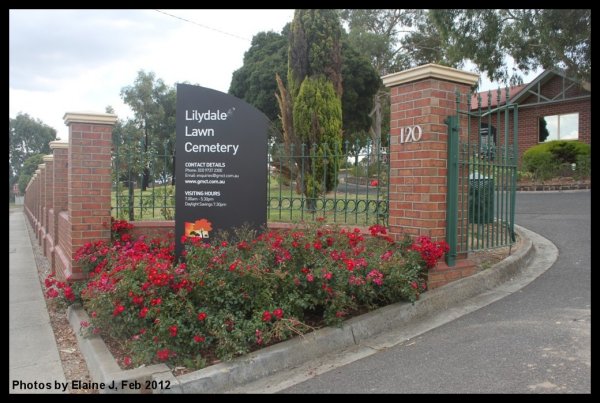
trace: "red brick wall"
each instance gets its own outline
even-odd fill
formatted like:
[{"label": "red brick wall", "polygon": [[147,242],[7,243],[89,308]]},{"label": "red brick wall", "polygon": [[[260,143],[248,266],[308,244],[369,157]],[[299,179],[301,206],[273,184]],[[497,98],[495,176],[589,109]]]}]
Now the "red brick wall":
[{"label": "red brick wall", "polygon": [[73,262],[73,253],[81,246],[87,242],[110,239],[111,183],[111,164],[112,128],[117,116],[105,114],[67,113],[64,121],[69,127],[69,145],[57,142],[51,142],[52,158],[45,158],[28,185],[25,194],[25,211],[33,226],[43,251],[52,264],[52,271],[56,273],[58,278],[76,280],[84,277],[83,273]]},{"label": "red brick wall", "polygon": [[[539,100],[535,94],[531,94],[519,103],[518,114],[518,138],[519,160],[527,149],[539,144],[539,118],[546,116],[579,113],[579,140],[591,145],[591,99],[568,100],[534,105],[539,102],[544,102],[544,98]],[[563,85],[562,77],[556,76],[540,86],[542,95],[551,99],[561,93]],[[497,121],[497,114],[492,114],[490,120],[486,117],[482,119],[483,124],[490,122],[497,130],[497,145],[503,145],[505,136],[504,121],[504,115],[502,112],[499,125]],[[591,94],[577,85],[575,85],[566,91],[566,97],[577,97]],[[509,116],[509,143],[512,143],[514,114],[510,111]],[[471,135],[473,140],[477,135],[478,119],[471,119]],[[567,88],[569,82],[565,81]]]},{"label": "red brick wall", "polygon": [[46,257],[50,258],[51,249],[48,238],[50,231],[49,215],[50,211],[53,207],[53,162],[52,157],[47,156],[43,158],[45,167],[44,172],[45,179],[44,180],[45,184],[44,195],[44,218],[43,216],[44,227],[42,243],[42,250]]},{"label": "red brick wall", "polygon": [[57,224],[57,221],[54,209],[49,209],[48,214],[48,231],[46,235],[46,239],[44,253],[47,258],[48,258],[52,272],[54,273],[55,263],[54,261],[55,257],[55,241],[56,231],[54,230]]},{"label": "red brick wall", "polygon": [[70,238],[71,240],[71,227],[70,225],[67,211],[63,211],[58,214],[58,227],[57,225],[58,242],[55,248],[55,272],[58,278],[64,281],[71,272],[71,258],[72,252]]},{"label": "red brick wall", "polygon": [[141,236],[145,236],[149,238],[164,238],[173,237],[175,227],[175,223],[172,219],[168,221],[135,221],[131,222],[134,226],[129,232],[135,240],[136,239]]},{"label": "red brick wall", "polygon": [[553,115],[573,113],[579,113],[579,141],[589,144],[591,144],[591,99],[570,101],[545,105],[533,106],[528,107],[524,104],[519,107],[519,151],[520,157],[529,148],[538,144],[539,134],[539,118],[546,116]]}]

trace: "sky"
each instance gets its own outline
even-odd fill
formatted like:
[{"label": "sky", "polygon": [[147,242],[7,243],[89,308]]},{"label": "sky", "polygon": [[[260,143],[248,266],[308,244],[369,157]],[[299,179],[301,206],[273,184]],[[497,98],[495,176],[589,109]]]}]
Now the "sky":
[{"label": "sky", "polygon": [[[224,92],[228,91],[233,72],[242,66],[244,53],[250,46],[253,35],[261,31],[280,31],[293,17],[294,10],[159,10],[9,10],[9,117],[14,118],[20,111],[40,120],[57,130],[57,136],[63,141],[68,141],[68,132],[63,120],[65,112],[81,111],[104,112],[107,105],[112,105],[120,119],[131,116],[131,111],[120,99],[120,89],[133,83],[139,70],[152,71],[168,85],[185,81]],[[183,18],[193,22],[188,22],[163,13]]]},{"label": "sky", "polygon": [[[14,118],[20,111],[39,119],[57,130],[57,137],[68,142],[68,132],[63,120],[65,112],[89,111],[102,113],[108,105],[112,106],[120,119],[131,117],[131,110],[121,101],[120,92],[122,88],[133,84],[139,70],[153,72],[169,86],[184,81],[224,92],[228,91],[233,72],[242,66],[244,53],[249,49],[252,37],[260,31],[280,31],[287,22],[291,22],[295,10],[179,10],[9,10],[9,117]],[[480,89],[492,88],[492,83],[483,79]]]}]

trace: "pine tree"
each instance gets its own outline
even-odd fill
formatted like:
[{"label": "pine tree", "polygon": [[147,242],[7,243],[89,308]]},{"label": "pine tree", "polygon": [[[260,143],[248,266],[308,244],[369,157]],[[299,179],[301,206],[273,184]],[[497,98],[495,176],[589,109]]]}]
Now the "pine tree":
[{"label": "pine tree", "polygon": [[298,190],[306,195],[308,199],[307,208],[314,210],[316,206],[316,197],[320,194],[334,189],[337,184],[337,174],[340,159],[333,156],[341,154],[342,126],[342,110],[341,106],[342,88],[341,29],[339,18],[335,10],[296,10],[291,28],[288,58],[288,85],[287,90],[281,79],[277,77],[279,93],[277,97],[280,109],[286,150],[289,154],[293,145],[297,147],[303,144],[305,157],[296,158]]}]

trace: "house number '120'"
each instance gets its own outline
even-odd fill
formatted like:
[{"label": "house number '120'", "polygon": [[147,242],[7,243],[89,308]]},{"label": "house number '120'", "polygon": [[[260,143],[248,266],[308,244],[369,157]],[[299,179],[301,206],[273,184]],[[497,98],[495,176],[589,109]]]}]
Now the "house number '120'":
[{"label": "house number '120'", "polygon": [[416,142],[420,140],[422,135],[422,130],[420,126],[416,125],[417,126],[410,126],[402,127],[400,131],[400,143]]}]

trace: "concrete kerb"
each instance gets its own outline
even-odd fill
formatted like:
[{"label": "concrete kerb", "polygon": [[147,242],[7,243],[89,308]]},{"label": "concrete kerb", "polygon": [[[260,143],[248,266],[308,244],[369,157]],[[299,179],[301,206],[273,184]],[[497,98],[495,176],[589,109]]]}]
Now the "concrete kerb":
[{"label": "concrete kerb", "polygon": [[[80,331],[82,321],[89,322],[89,317],[85,311],[79,306],[74,305],[69,307],[67,314],[69,322],[77,338],[80,349],[86,361],[91,376],[94,381],[98,383],[102,382],[106,385],[112,385],[114,380],[115,389],[112,389],[107,387],[99,388],[99,393],[152,393],[145,389],[146,381],[151,381],[152,375],[170,371],[169,367],[164,364],[155,365],[128,370],[121,370],[115,359],[100,336],[93,335],[89,336],[82,335]],[[132,389],[128,387],[122,388],[121,381],[127,381],[131,382],[136,381],[141,385],[141,389]]]},{"label": "concrete kerb", "polygon": [[[81,321],[89,320],[82,308],[70,308],[69,313],[69,320],[76,333],[90,372],[95,381],[108,383],[123,380],[137,380],[142,383],[148,380],[154,380],[159,386],[169,384],[170,389],[153,388],[152,393],[208,393],[223,392],[227,390],[302,364],[330,353],[357,345],[381,333],[401,327],[411,321],[432,314],[437,313],[456,304],[495,288],[513,278],[536,256],[536,248],[530,238],[538,235],[516,225],[516,229],[522,241],[521,247],[510,256],[488,269],[466,278],[451,283],[423,294],[420,300],[413,303],[397,303],[348,320],[340,327],[329,327],[277,344],[229,361],[176,377],[171,372],[167,366],[163,364],[124,371],[119,368],[114,358],[100,337],[95,336],[90,338],[81,336],[79,330]],[[532,280],[544,271],[540,271],[530,276]],[[132,390],[119,390],[118,392],[141,392]]]}]

